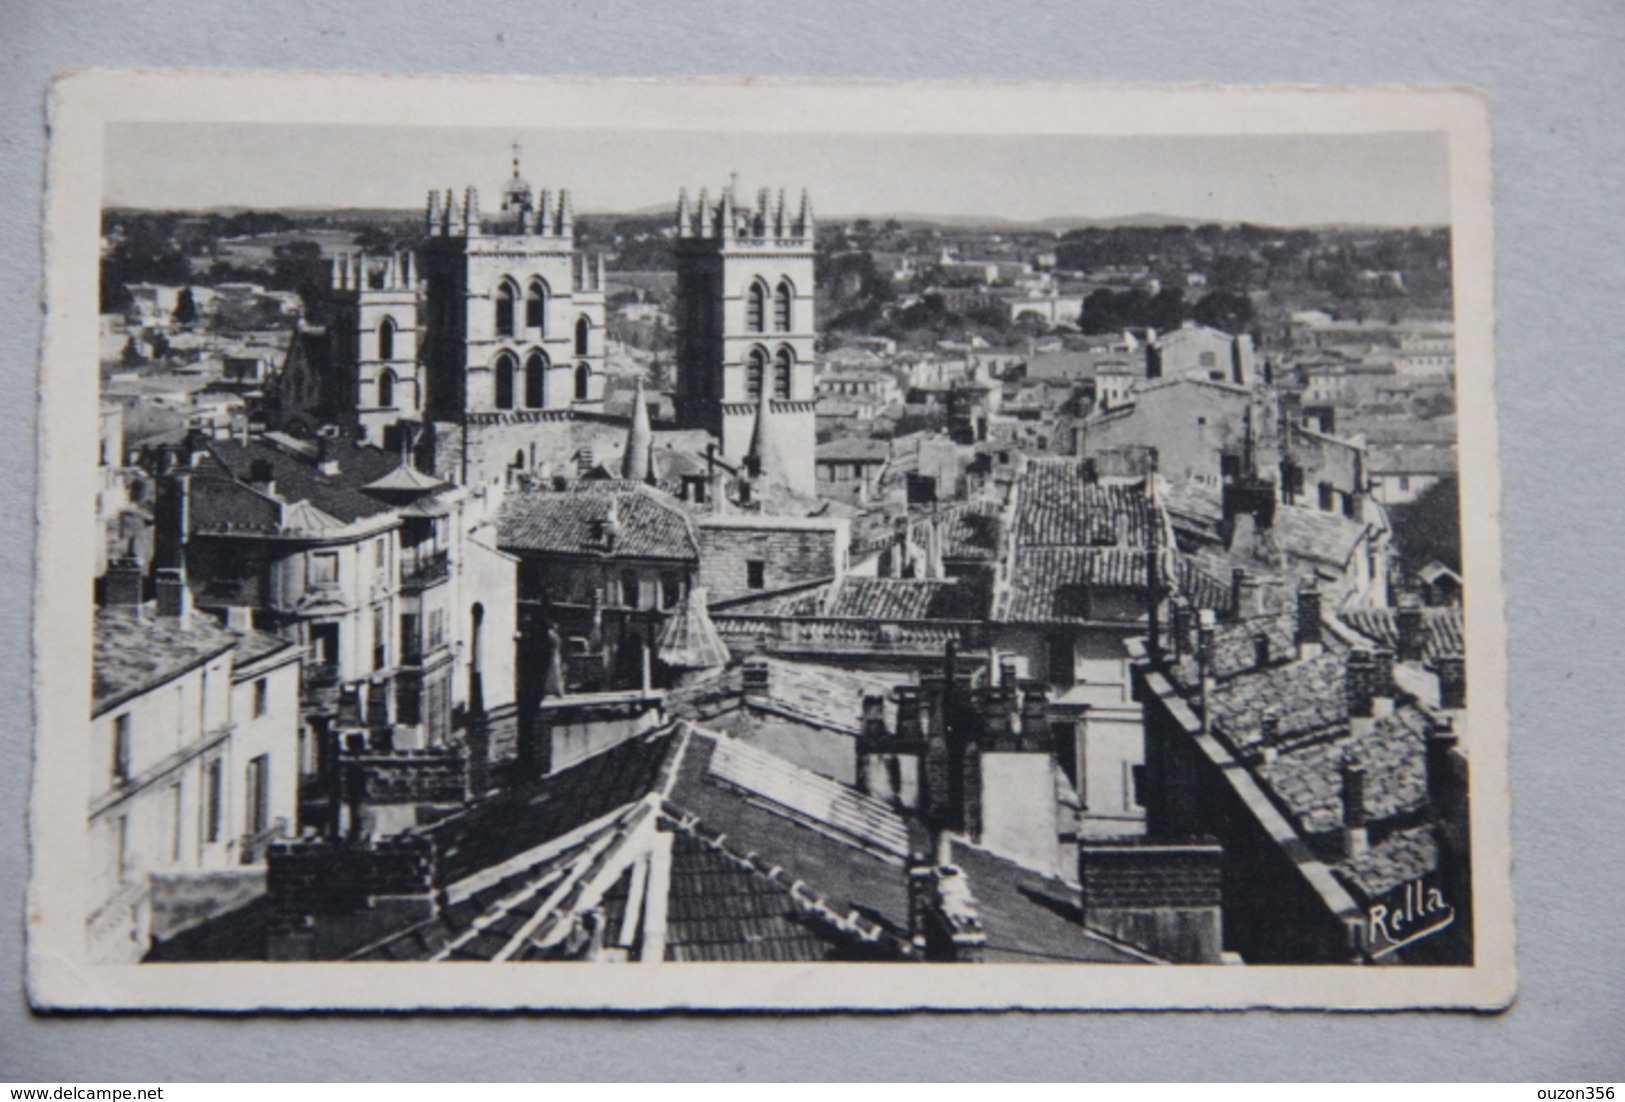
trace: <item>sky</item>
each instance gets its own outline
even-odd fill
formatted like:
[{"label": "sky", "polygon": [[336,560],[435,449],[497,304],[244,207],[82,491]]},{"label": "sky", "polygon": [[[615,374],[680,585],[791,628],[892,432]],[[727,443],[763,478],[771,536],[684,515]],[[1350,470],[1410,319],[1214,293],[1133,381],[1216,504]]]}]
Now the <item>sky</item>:
[{"label": "sky", "polygon": [[578,212],[626,212],[674,204],[679,186],[716,193],[736,171],[744,195],[763,187],[809,190],[819,217],[904,213],[934,216],[990,216],[1026,222],[1050,217],[1103,218],[1149,213],[1216,221],[1246,221],[1282,226],[1340,223],[1431,225],[1449,222],[1449,164],[1443,133],[1141,136],[781,133],[632,130],[500,130],[489,128],[120,122],[106,130],[104,204],[185,210],[220,206],[418,208],[430,188],[477,186],[488,209],[494,209],[518,141],[523,174],[534,188],[572,188]]}]

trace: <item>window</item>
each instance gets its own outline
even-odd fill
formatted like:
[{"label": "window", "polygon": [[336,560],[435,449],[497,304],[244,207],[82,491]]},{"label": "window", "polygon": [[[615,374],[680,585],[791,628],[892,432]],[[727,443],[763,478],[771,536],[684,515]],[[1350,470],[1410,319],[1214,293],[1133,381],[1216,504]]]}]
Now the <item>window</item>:
[{"label": "window", "polygon": [[375,542],[375,569],[382,570],[387,566],[387,541],[384,539],[380,539]]},{"label": "window", "polygon": [[380,324],[378,330],[378,360],[394,360],[394,349],[396,326],[391,318],[386,317]]},{"label": "window", "polygon": [[253,714],[256,718],[265,716],[269,709],[269,687],[267,678],[261,677],[254,682],[253,689]]},{"label": "window", "polygon": [[131,868],[129,845],[129,821],[127,815],[119,815],[115,822],[115,868],[118,881],[122,883],[128,879]]},{"label": "window", "polygon": [[747,294],[746,327],[748,332],[760,333],[765,331],[766,304],[768,293],[766,285],[760,281],[752,282]]},{"label": "window", "polygon": [[631,571],[624,571],[620,580],[622,605],[629,608],[639,608],[641,594],[639,580],[636,574]]},{"label": "window", "polygon": [[574,330],[574,353],[578,356],[588,355],[590,351],[590,341],[591,325],[588,317],[582,316],[577,319]]},{"label": "window", "polygon": [[131,778],[132,731],[132,717],[128,712],[115,717],[114,726],[114,739],[112,772],[114,784],[126,784]]},{"label": "window", "polygon": [[542,353],[538,351],[530,354],[526,361],[524,378],[525,382],[525,407],[531,409],[541,409],[545,407],[546,399],[546,360]]},{"label": "window", "polygon": [[1211,368],[1216,366],[1217,362],[1215,354],[1210,351],[1206,351],[1199,354],[1198,361],[1200,366],[1206,368]]},{"label": "window", "polygon": [[774,381],[774,397],[781,399],[790,399],[792,391],[792,380],[795,363],[795,353],[790,347],[784,346],[779,349],[775,358]]},{"label": "window", "polygon": [[317,552],[312,554],[309,560],[309,583],[313,586],[327,586],[336,585],[338,581],[338,552]]},{"label": "window", "polygon": [[546,285],[539,280],[534,280],[530,283],[525,302],[525,324],[528,329],[545,330],[547,294]]},{"label": "window", "polygon": [[377,384],[377,405],[382,408],[393,408],[395,404],[395,395],[396,375],[392,370],[386,369],[379,376]]},{"label": "window", "polygon": [[184,801],[183,785],[177,781],[170,786],[168,811],[170,840],[170,863],[177,864],[181,861],[183,846],[183,822],[182,813]]},{"label": "window", "polygon": [[660,583],[661,605],[662,609],[671,609],[677,606],[681,598],[681,579],[677,572],[662,572]]},{"label": "window", "polygon": [[1075,660],[1073,642],[1069,636],[1055,636],[1049,640],[1047,649],[1049,662],[1048,680],[1051,685],[1059,687],[1071,687],[1075,680]]},{"label": "window", "polygon": [[1126,766],[1128,775],[1125,795],[1128,808],[1144,807],[1146,803],[1146,766],[1142,764],[1130,764]]},{"label": "window", "polygon": [[591,370],[588,364],[582,363],[577,365],[574,378],[574,397],[576,401],[585,401],[589,399],[590,391]]},{"label": "window", "polygon": [[754,590],[759,590],[765,588],[765,560],[748,560],[747,565],[747,588]]},{"label": "window", "polygon": [[767,366],[767,354],[764,349],[757,347],[751,349],[747,357],[746,374],[746,385],[747,397],[751,400],[759,400],[763,392],[763,384]]},{"label": "window", "polygon": [[223,782],[224,764],[222,759],[216,758],[209,762],[205,770],[204,836],[206,842],[213,843],[220,840],[223,815]]},{"label": "window", "polygon": [[268,755],[261,754],[248,762],[246,773],[246,829],[248,834],[257,835],[264,833],[269,827],[270,764]]},{"label": "window", "polygon": [[509,410],[514,409],[515,399],[515,362],[511,355],[504,353],[497,360],[495,371],[495,404],[498,409]]},{"label": "window", "polygon": [[496,295],[495,318],[495,331],[498,336],[515,336],[515,309],[518,296],[517,288],[510,281],[504,281],[499,287]]},{"label": "window", "polygon": [[788,280],[781,280],[777,287],[774,298],[774,319],[775,331],[786,332],[792,331],[794,291]]},{"label": "window", "polygon": [[442,646],[445,642],[445,611],[441,609],[433,609],[429,611],[428,622],[428,648],[433,649]]},{"label": "window", "polygon": [[388,634],[387,619],[384,604],[374,605],[372,618],[373,638],[373,667],[374,671],[384,669],[387,664],[388,652]]}]

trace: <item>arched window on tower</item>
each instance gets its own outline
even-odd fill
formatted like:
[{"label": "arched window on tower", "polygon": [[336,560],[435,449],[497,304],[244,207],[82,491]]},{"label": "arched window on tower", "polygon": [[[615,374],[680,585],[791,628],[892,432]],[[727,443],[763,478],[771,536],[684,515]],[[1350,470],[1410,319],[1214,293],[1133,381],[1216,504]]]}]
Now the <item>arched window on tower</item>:
[{"label": "arched window on tower", "polygon": [[529,285],[525,300],[525,324],[528,330],[545,330],[548,292],[546,285],[541,279],[534,279]]},{"label": "arched window on tower", "polygon": [[788,279],[780,280],[776,289],[774,299],[774,320],[775,330],[779,332],[788,332],[792,331],[793,312],[795,292]]},{"label": "arched window on tower", "polygon": [[795,361],[794,351],[789,346],[781,346],[775,357],[773,390],[775,399],[790,399],[792,392],[792,384]]},{"label": "arched window on tower", "polygon": [[391,370],[386,368],[378,377],[377,386],[377,406],[381,408],[395,408],[395,389],[397,378],[395,373]]},{"label": "arched window on tower", "polygon": [[527,358],[525,366],[525,406],[529,409],[541,409],[545,407],[546,375],[547,364],[545,356],[539,351],[534,351]]},{"label": "arched window on tower", "polygon": [[587,363],[581,363],[576,366],[574,377],[574,397],[576,401],[587,401],[590,395],[591,368]]},{"label": "arched window on tower", "polygon": [[495,366],[495,404],[498,409],[510,410],[514,408],[515,396],[515,382],[516,364],[512,355],[505,352],[499,356]]},{"label": "arched window on tower", "polygon": [[515,309],[519,294],[517,287],[510,281],[504,280],[497,290],[495,313],[495,331],[498,336],[515,336]]},{"label": "arched window on tower", "polygon": [[760,347],[755,347],[750,350],[747,360],[746,383],[747,396],[749,400],[758,400],[762,397],[768,358],[766,351]]},{"label": "arched window on tower", "polygon": [[394,349],[396,326],[392,318],[386,316],[380,323],[378,329],[378,358],[385,361],[394,359]]},{"label": "arched window on tower", "polygon": [[587,317],[581,316],[576,320],[574,332],[574,353],[579,356],[589,355],[591,324]]},{"label": "arched window on tower", "polygon": [[752,283],[747,294],[747,308],[746,325],[747,331],[755,333],[764,332],[768,297],[769,293],[766,284],[759,280]]}]

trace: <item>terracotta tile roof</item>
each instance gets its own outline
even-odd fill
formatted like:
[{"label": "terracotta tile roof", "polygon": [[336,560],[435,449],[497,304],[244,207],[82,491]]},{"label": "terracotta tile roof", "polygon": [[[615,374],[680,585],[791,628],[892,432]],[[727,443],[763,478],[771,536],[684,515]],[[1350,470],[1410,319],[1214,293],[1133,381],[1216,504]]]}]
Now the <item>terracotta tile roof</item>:
[{"label": "terracotta tile roof", "polygon": [[484,799],[462,812],[425,828],[420,833],[430,839],[440,856],[439,877],[447,885],[494,866],[644,798],[657,784],[675,741],[670,729],[629,740],[561,771]]},{"label": "terracotta tile roof", "polygon": [[1431,826],[1424,825],[1390,835],[1360,856],[1343,860],[1333,868],[1369,898],[1376,898],[1409,881],[1415,880],[1435,870],[1439,863],[1438,841]]},{"label": "terracotta tile roof", "polygon": [[816,462],[858,462],[878,464],[889,460],[891,453],[890,441],[861,437],[842,437],[818,446],[816,452]]},{"label": "terracotta tile roof", "polygon": [[[1426,635],[1424,658],[1431,660],[1444,656],[1459,657],[1465,653],[1463,613],[1461,607],[1428,607],[1423,609],[1423,624]],[[1354,608],[1339,613],[1344,622],[1377,644],[1398,650],[1397,612],[1391,608]]]},{"label": "terracotta tile roof", "polygon": [[[1358,542],[1366,531],[1366,525],[1343,516],[1300,505],[1277,504],[1271,534],[1274,544],[1282,551],[1297,558],[1304,558],[1341,568],[1346,565]],[[1223,515],[1221,491],[1216,487],[1190,480],[1170,481],[1162,498],[1169,513],[1181,528],[1190,528],[1212,539],[1217,539]]]},{"label": "terracotta tile roof", "polygon": [[[295,449],[279,447],[262,438],[243,443],[229,438],[216,438],[207,443],[213,463],[205,462],[205,470],[215,469],[242,483],[249,482],[255,463],[267,464],[275,484],[274,496],[287,503],[302,501],[345,524],[390,512],[395,506],[366,492],[363,488],[399,468],[399,458],[395,454],[338,437],[329,443],[338,466],[336,475],[321,474],[313,457],[315,448]],[[194,523],[200,526],[212,524],[201,498],[194,504]]]},{"label": "terracotta tile roof", "polygon": [[[755,659],[767,668],[766,692],[751,692],[747,698],[762,708],[817,726],[854,735],[862,732],[862,700],[869,694],[885,696],[889,724],[896,710],[892,698],[896,677],[768,657]],[[667,694],[667,707],[670,714],[700,722],[735,708],[747,700],[742,666],[737,665]]]},{"label": "terracotta tile roof", "polygon": [[981,598],[978,591],[952,580],[848,577],[836,585],[823,615],[881,620],[921,620],[978,618],[982,615]]},{"label": "terracotta tile roof", "polygon": [[1015,553],[1010,583],[994,616],[998,621],[1014,623],[1080,622],[1105,618],[1096,614],[1089,604],[1088,591],[1100,589],[1143,589],[1149,581],[1147,552],[1137,549],[1076,546],[1021,549]]},{"label": "terracotta tile roof", "polygon": [[[1221,682],[1255,668],[1259,635],[1266,640],[1272,663],[1280,663],[1296,656],[1296,617],[1295,612],[1223,621],[1213,627],[1213,676]],[[1187,655],[1173,668],[1178,681],[1190,689],[1198,684],[1198,667],[1194,656]]]},{"label": "terracotta tile roof", "polygon": [[954,579],[909,579],[848,576],[838,581],[764,596],[750,601],[732,601],[717,610],[717,615],[861,619],[873,621],[909,621],[981,619],[985,612],[983,596],[979,590]]},{"label": "terracotta tile roof", "polygon": [[1148,545],[1152,513],[1140,485],[1112,485],[1085,482],[1081,462],[1070,459],[1039,458],[1030,460],[1014,489],[1018,493],[1014,537],[1021,547],[1063,547],[1124,545],[1138,548]]},{"label": "terracotta tile roof", "polygon": [[1087,930],[1083,925],[1078,888],[965,844],[955,843],[952,857],[963,871],[974,894],[987,939],[983,958],[990,963],[1037,963],[1046,961],[1143,962],[1152,959]]},{"label": "terracotta tile roof", "polygon": [[184,621],[171,617],[140,616],[121,610],[97,610],[94,627],[92,716],[98,715],[237,646],[240,637],[204,617],[196,615]]},{"label": "terracotta tile roof", "polygon": [[788,884],[768,878],[719,847],[686,833],[675,835],[668,907],[665,959],[673,961],[817,961],[837,955],[840,943],[804,912],[791,895]]},{"label": "terracotta tile roof", "polygon": [[943,557],[947,560],[995,561],[999,547],[999,529],[1002,523],[1000,506],[991,502],[967,502],[943,509],[939,514],[943,540]]},{"label": "terracotta tile roof", "polygon": [[1426,805],[1425,741],[1426,721],[1415,709],[1401,708],[1391,715],[1375,720],[1369,732],[1357,737],[1342,729],[1337,735],[1282,750],[1274,762],[1261,762],[1254,768],[1307,835],[1338,830],[1343,821],[1341,766],[1346,757],[1356,759],[1366,770],[1365,810],[1372,821],[1379,821],[1419,810]]},{"label": "terracotta tile roof", "polygon": [[[638,960],[661,937],[666,960],[751,961],[898,959],[908,955],[907,828],[899,814],[878,801],[718,734],[681,724],[658,735],[633,741],[632,757],[671,763],[670,786],[660,803],[632,802],[606,818],[592,813],[648,787],[645,768],[616,747],[590,777],[577,766],[563,793],[554,777],[527,788],[527,799],[493,797],[490,811],[459,816],[456,828],[432,827],[423,830],[442,848],[456,836],[465,848],[442,854],[440,864],[456,863],[481,831],[507,832],[506,844],[486,849],[482,861],[535,852],[536,858],[352,954],[352,960],[579,960],[595,941]],[[990,961],[1147,959],[1082,928],[1074,887],[961,844],[954,852],[981,907]],[[642,893],[657,886],[658,850],[670,839],[664,929],[649,926],[654,909]],[[619,789],[608,798],[592,795],[589,779]],[[515,837],[514,823],[548,818],[545,831],[533,823]],[[602,916],[596,940],[583,916]],[[570,834],[573,824],[595,823],[595,830]],[[638,779],[629,784],[616,780],[629,771]],[[562,838],[552,849],[537,843]]]},{"label": "terracotta tile roof", "polygon": [[642,486],[605,481],[579,484],[575,492],[532,491],[509,494],[503,501],[498,520],[500,548],[510,551],[578,555],[598,554],[605,545],[603,534],[613,517],[619,530],[612,555],[618,558],[642,558],[697,562],[700,550],[692,525],[684,512],[670,497]]}]

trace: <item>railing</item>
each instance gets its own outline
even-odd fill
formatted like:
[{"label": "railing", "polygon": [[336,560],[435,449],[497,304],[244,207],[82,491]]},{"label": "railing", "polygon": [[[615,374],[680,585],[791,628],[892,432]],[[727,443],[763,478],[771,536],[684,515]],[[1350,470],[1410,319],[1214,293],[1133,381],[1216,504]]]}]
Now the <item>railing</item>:
[{"label": "railing", "polygon": [[828,617],[785,617],[718,613],[711,616],[716,627],[726,641],[757,644],[770,651],[785,653],[818,653],[832,650],[852,652],[921,655],[939,655],[950,641],[960,648],[981,648],[987,646],[987,626],[979,621],[905,621],[879,622],[863,619]]},{"label": "railing", "polygon": [[303,685],[305,689],[316,690],[336,687],[340,680],[339,666],[335,663],[307,662],[303,670]]},{"label": "railing", "polygon": [[287,836],[288,820],[283,817],[278,817],[263,831],[243,835],[240,844],[240,862],[244,865],[256,864],[265,859],[266,852],[271,845]]},{"label": "railing", "polygon": [[422,589],[444,580],[449,576],[449,553],[445,549],[433,553],[409,558],[402,563],[401,584],[403,588]]}]

